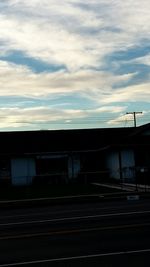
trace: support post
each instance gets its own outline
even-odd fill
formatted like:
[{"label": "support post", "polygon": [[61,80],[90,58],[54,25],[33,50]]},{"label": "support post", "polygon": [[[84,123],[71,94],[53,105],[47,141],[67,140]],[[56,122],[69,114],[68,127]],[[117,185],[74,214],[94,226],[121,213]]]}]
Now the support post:
[{"label": "support post", "polygon": [[134,118],[134,127],[138,126],[137,125],[136,120],[136,115],[138,114],[142,114],[142,112],[128,112],[125,114],[132,114]]}]

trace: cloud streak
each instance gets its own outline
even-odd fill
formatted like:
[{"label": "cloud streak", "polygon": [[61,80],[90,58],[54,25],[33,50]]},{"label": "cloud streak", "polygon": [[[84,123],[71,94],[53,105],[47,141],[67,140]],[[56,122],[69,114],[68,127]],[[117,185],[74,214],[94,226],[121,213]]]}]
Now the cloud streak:
[{"label": "cloud streak", "polygon": [[40,129],[44,126],[47,129],[57,129],[59,123],[61,126],[61,128],[67,128],[69,123],[72,128],[73,128],[75,124],[81,123],[82,121],[83,126],[85,124],[90,124],[98,126],[103,117],[104,112],[108,112],[112,118],[112,114],[117,115],[117,117],[120,112],[124,112],[125,107],[117,106],[104,106],[100,108],[96,109],[86,109],[88,110],[80,109],[67,109],[60,107],[51,107],[39,106],[41,107],[29,108],[14,107],[8,108],[0,108],[0,127],[7,128],[11,127],[14,128],[20,128],[21,126],[25,128],[30,126],[30,128]]},{"label": "cloud streak", "polygon": [[93,67],[102,65],[102,61],[105,55],[121,49],[123,50],[135,45],[145,38],[150,38],[149,31],[150,21],[150,17],[149,13],[150,3],[145,0],[144,3],[138,0],[134,3],[128,0],[123,4],[121,0],[111,1],[91,1],[87,1],[85,6],[81,1],[63,1],[60,9],[60,2],[52,0],[46,0],[41,2],[36,0],[31,3],[28,1],[7,1],[7,7],[0,17],[0,28],[1,26],[0,40],[6,43],[6,50],[19,50],[20,48],[28,55],[41,60],[51,63],[65,64],[69,70]]},{"label": "cloud streak", "polygon": [[129,74],[127,75],[114,76],[110,73],[91,70],[87,71],[84,70],[71,73],[62,71],[55,72],[49,73],[35,73],[27,67],[21,66],[3,61],[0,61],[0,96],[9,95],[20,96],[45,97],[52,94],[66,94],[70,93],[79,92],[84,94],[87,98],[91,91],[91,95],[90,98],[94,98],[98,96],[105,94],[106,92],[110,93],[112,86],[123,81],[127,81],[133,76]]},{"label": "cloud streak", "polygon": [[[94,112],[102,112],[107,114],[116,108],[116,113],[124,111],[128,109],[127,103],[134,104],[134,107],[140,107],[140,101],[148,103],[150,98],[149,88],[150,84],[148,70],[150,59],[149,52],[144,50],[149,43],[150,39],[150,4],[149,0],[138,0],[134,1],[128,0],[124,2],[121,0],[88,0],[84,3],[80,0],[65,0],[61,1],[55,0],[34,0],[30,1],[26,0],[6,0],[0,2],[0,101],[2,107],[1,97],[8,96],[14,97],[14,107],[16,108],[15,97],[24,97],[36,99],[57,98],[58,96],[62,98],[76,94],[83,99],[91,101],[95,107]],[[90,116],[91,110],[87,105],[86,110],[86,115],[83,111],[77,112],[78,108],[70,108],[73,117],[80,118],[79,114],[85,116]],[[69,111],[66,107],[57,118],[58,121],[63,118],[68,121],[72,119],[67,117]],[[133,58],[128,57],[129,53],[136,51],[138,46],[143,52],[143,56],[138,56],[138,54]],[[22,109],[24,113],[18,112],[24,121],[28,115],[27,110]],[[31,111],[34,117],[34,110],[31,102]],[[142,64],[148,67],[145,69],[140,69]],[[132,64],[138,65],[137,69],[132,67]],[[51,117],[56,120],[54,112]],[[17,53],[19,61],[11,56],[17,57]],[[40,113],[37,112],[40,121]],[[144,79],[139,79],[142,75]],[[39,111],[39,106],[35,107]],[[48,120],[45,114],[44,118]],[[43,115],[43,110],[40,109]],[[123,59],[120,58],[124,55]]]}]

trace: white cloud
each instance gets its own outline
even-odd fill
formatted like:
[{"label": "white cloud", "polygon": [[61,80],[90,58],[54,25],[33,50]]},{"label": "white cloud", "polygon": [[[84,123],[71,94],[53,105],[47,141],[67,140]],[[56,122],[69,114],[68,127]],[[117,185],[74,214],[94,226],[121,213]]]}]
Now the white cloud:
[{"label": "white cloud", "polygon": [[52,128],[55,128],[55,124],[53,126],[53,123],[58,123],[56,122],[60,123],[60,121],[64,124],[70,122],[74,119],[79,119],[87,117],[88,113],[86,111],[82,110],[70,110],[51,108],[45,107],[40,106],[42,107],[30,108],[1,108],[0,111],[1,116],[0,124],[0,128],[12,127],[13,128],[20,128],[20,126],[31,126],[35,128],[40,127],[42,127],[42,125],[46,125]]},{"label": "white cloud", "polygon": [[150,89],[150,83],[144,83],[142,84],[133,85],[126,87],[122,88],[112,91],[114,92],[110,95],[105,97],[105,98],[102,102],[106,103],[105,104],[117,102],[131,102],[142,101],[149,102],[150,96],[150,92],[149,87]]},{"label": "white cloud", "polygon": [[[102,105],[102,107],[95,109],[94,113],[109,112],[123,112],[125,109],[123,102],[149,101],[150,97],[149,88],[150,84],[146,81],[139,85],[132,85],[125,87],[120,87],[124,82],[129,81],[136,74],[127,72],[123,75],[115,75],[104,70],[108,66],[105,60],[106,57],[117,51],[129,51],[127,49],[142,45],[144,40],[149,43],[150,39],[150,0],[128,0],[124,1],[120,0],[88,0],[85,2],[78,0],[60,0],[6,0],[0,2],[0,56],[8,54],[14,51],[21,51],[25,56],[37,59],[44,62],[66,66],[67,71],[35,73],[30,69],[30,61],[28,66],[16,65],[0,60],[0,96],[27,96],[31,97],[44,98],[48,96],[65,95],[76,92],[86,98],[95,101],[96,105]],[[76,111],[73,110],[51,114],[53,118],[58,120],[63,117],[68,121],[72,119],[67,117],[69,112],[76,117],[81,116],[87,116],[88,112],[88,106],[86,113],[80,110]],[[149,55],[134,60],[137,63],[143,63],[150,66],[150,56]],[[24,119],[28,116],[29,110],[23,110],[23,114],[19,111],[21,118]],[[119,66],[118,60],[113,59],[115,65]],[[42,119],[39,112],[37,112],[37,117]],[[36,117],[32,109],[32,115]],[[115,90],[116,86],[121,88]],[[114,103],[119,103],[116,107]],[[44,115],[44,120],[48,118]]]},{"label": "white cloud", "polygon": [[[110,125],[114,125],[112,126],[118,125],[124,122],[125,124],[127,121],[127,117],[124,115],[126,114],[118,116],[116,117],[118,118],[108,120],[107,124]],[[132,121],[132,118],[131,119]]]},{"label": "white cloud", "polygon": [[[65,129],[66,124],[70,124],[73,128],[74,126],[74,120],[83,120],[85,119],[89,124],[92,123],[93,125],[93,120],[95,121],[96,117],[101,123],[101,115],[105,114],[104,113],[104,112],[115,113],[113,114],[118,113],[125,110],[125,107],[123,108],[119,106],[110,106],[112,107],[105,106],[98,109],[91,109],[87,110],[77,109],[78,110],[61,108],[48,107],[40,106],[42,107],[26,108],[17,107],[5,108],[0,108],[0,128],[5,128],[10,127],[15,128],[19,128],[22,126],[26,127],[27,125],[36,129],[42,127],[42,125],[46,125],[48,129],[49,128],[55,128],[56,123],[62,124],[62,128],[64,127]],[[89,119],[89,115],[91,119],[90,121]]]},{"label": "white cloud", "polygon": [[[132,127],[134,124],[134,119],[133,114],[126,114],[126,113],[118,116],[114,119],[110,119],[107,123],[109,125],[114,125],[112,126],[120,125],[121,123],[123,124],[124,122],[124,126],[128,125],[128,122]],[[140,113],[142,114],[136,114],[136,120],[140,121],[139,120],[139,118],[144,118],[145,112]],[[149,113],[149,111],[146,112]]]},{"label": "white cloud", "polygon": [[130,74],[118,76],[113,76],[111,73],[95,71],[88,71],[82,70],[75,72],[71,73],[67,72],[41,73],[34,73],[28,68],[3,61],[0,61],[0,96],[13,95],[21,96],[44,97],[51,94],[67,94],[72,92],[78,92],[91,99],[99,101],[97,97],[104,97],[107,91],[110,94],[112,86],[116,84],[121,82],[130,80],[133,75],[134,74]]},{"label": "white cloud", "polygon": [[[74,33],[72,27],[72,31],[68,29],[63,24],[59,23],[51,22],[51,19],[47,19],[30,17],[29,18],[15,17],[10,15],[9,19],[6,15],[0,15],[0,40],[7,43],[5,50],[7,51],[12,50],[21,50],[29,56],[50,63],[60,64],[64,64],[70,70],[76,70],[82,67],[94,66],[99,64],[98,51],[92,48],[89,41],[87,36],[83,38],[79,33]],[[105,51],[103,47],[102,52]]]},{"label": "white cloud", "polygon": [[114,113],[118,113],[122,112],[126,110],[127,106],[119,106],[115,105],[117,106],[104,106],[96,109],[95,112],[102,113],[107,112]]},{"label": "white cloud", "polygon": [[104,56],[115,51],[133,46],[145,38],[150,39],[149,29],[150,25],[150,4],[149,0],[137,0],[135,1],[127,0],[123,3],[122,0],[96,1],[86,1],[86,7],[83,9],[83,1],[77,1],[63,0],[61,4],[59,0],[45,0],[41,1],[35,0],[30,1],[26,0],[16,1],[6,1],[6,7],[1,14],[0,19],[0,40],[6,43],[6,49],[10,50],[14,49],[21,50],[28,55],[41,60],[53,63],[65,64],[69,70],[77,70],[81,68],[86,68],[98,66],[102,66]]},{"label": "white cloud", "polygon": [[131,63],[135,63],[142,64],[149,66],[150,66],[150,54],[147,54],[146,56],[135,58],[137,59],[131,60]]},{"label": "white cloud", "polygon": [[[12,127],[13,128],[19,128],[22,126],[30,126],[36,128],[38,128],[45,124],[49,125],[50,128],[51,124],[58,121],[60,124],[60,121],[64,122],[64,125],[66,120],[76,118],[82,118],[86,116],[86,112],[85,112],[81,110],[77,110],[76,112],[73,110],[69,110],[44,107],[40,106],[42,107],[28,108],[1,108],[0,111],[1,116],[0,124],[0,128]],[[52,128],[56,128],[53,126],[52,124]]]}]

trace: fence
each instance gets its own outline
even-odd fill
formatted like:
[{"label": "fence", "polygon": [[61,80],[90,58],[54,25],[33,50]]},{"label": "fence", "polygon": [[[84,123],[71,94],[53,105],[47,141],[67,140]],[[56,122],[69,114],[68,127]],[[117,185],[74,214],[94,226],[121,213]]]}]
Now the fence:
[{"label": "fence", "polygon": [[[37,185],[55,184],[76,183],[80,183],[84,184],[97,182],[102,183],[113,184],[119,184],[122,188],[129,187],[129,186],[135,190],[140,191],[149,191],[150,185],[150,168],[138,167],[134,168],[131,168],[127,170],[127,168],[118,169],[117,172],[117,177],[121,177],[119,179],[115,179],[115,177],[111,177],[110,172],[107,168],[107,170],[93,171],[81,171],[79,172],[77,177],[69,177],[68,173],[66,172],[56,172],[52,173],[33,176],[27,176],[13,177],[10,181],[12,185],[32,185],[30,184]],[[128,174],[130,176],[125,176]]]}]

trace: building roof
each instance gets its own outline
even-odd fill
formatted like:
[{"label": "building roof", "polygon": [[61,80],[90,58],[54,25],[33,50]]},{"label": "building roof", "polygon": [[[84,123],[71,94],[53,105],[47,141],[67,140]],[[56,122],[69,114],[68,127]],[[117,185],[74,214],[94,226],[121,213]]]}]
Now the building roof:
[{"label": "building roof", "polygon": [[150,123],[134,128],[134,131],[127,136],[125,141],[128,145],[136,147],[139,146],[147,147],[150,146]]},{"label": "building roof", "polygon": [[108,128],[86,129],[64,130],[53,130],[31,131],[24,131],[4,132],[0,132],[0,154],[19,154],[50,153],[78,151],[83,151],[100,150],[112,145],[116,145],[122,143],[127,137],[135,133],[135,128],[131,127],[129,128]]}]

